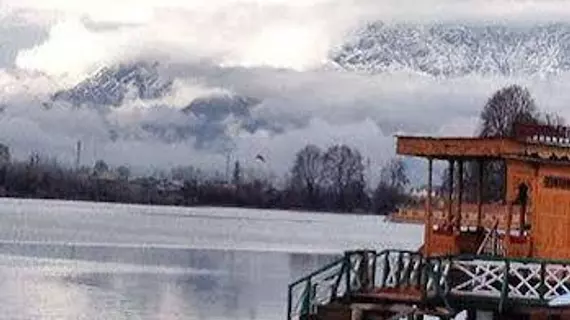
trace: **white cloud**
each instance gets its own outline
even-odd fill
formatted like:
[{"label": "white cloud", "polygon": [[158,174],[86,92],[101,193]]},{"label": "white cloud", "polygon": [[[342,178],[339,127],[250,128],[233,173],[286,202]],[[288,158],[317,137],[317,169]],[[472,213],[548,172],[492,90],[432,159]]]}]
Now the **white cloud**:
[{"label": "white cloud", "polygon": [[378,19],[401,22],[446,21],[540,21],[567,20],[570,15],[570,5],[561,1],[513,0],[507,1],[477,0],[462,1],[442,0],[415,1],[407,0],[315,0],[295,1],[273,0],[224,0],[212,1],[192,0],[188,1],[170,0],[124,1],[4,0],[0,5],[0,11],[50,28],[49,37],[43,42],[20,53],[17,61],[19,67],[43,71],[52,76],[65,77],[72,82],[98,67],[111,61],[126,60],[143,53],[159,54],[175,61],[212,61],[219,65],[242,66],[265,66],[298,70],[306,70],[320,67],[326,59],[329,49],[340,42],[345,34],[363,22]]},{"label": "white cloud", "polygon": [[[301,70],[318,66],[324,61],[330,46],[342,36],[342,31],[357,21],[350,22],[342,16],[345,5],[335,6],[329,1],[314,1],[309,3],[276,1],[261,3],[250,1],[210,2],[206,5],[201,1],[180,2],[176,1],[118,2],[97,1],[88,3],[55,1],[38,2],[25,1],[7,4],[22,10],[35,12],[39,11],[57,18],[44,42],[19,54],[17,62],[19,67],[43,71],[50,75],[59,77],[68,76],[72,82],[103,64],[113,61],[129,59],[133,55],[148,53],[159,54],[177,61],[199,61],[205,58],[221,65],[264,66],[291,68]],[[107,28],[93,28],[92,24],[111,25]]]},{"label": "white cloud", "polygon": [[62,77],[74,83],[83,79],[85,75],[94,71],[97,66],[103,66],[111,61],[113,52],[108,50],[112,44],[119,45],[121,41],[120,36],[115,33],[111,36],[104,34],[98,34],[91,32],[78,20],[68,20],[56,24],[51,29],[47,41],[31,49],[20,52],[16,60],[17,66],[24,69],[44,72],[51,76]]}]

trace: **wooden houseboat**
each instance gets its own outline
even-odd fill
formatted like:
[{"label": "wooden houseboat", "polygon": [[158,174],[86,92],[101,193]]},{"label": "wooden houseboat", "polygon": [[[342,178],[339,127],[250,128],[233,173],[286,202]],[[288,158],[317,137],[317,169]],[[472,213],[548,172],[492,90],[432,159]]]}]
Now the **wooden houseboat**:
[{"label": "wooden houseboat", "polygon": [[[397,154],[425,158],[428,165],[428,189],[424,217],[424,244],[416,251],[403,251],[396,248],[377,251],[370,249],[345,252],[344,257],[289,285],[287,319],[363,320],[368,319],[418,319],[428,315],[450,320],[461,312],[469,319],[570,319],[570,303],[554,306],[553,302],[570,295],[570,128],[520,124],[515,126],[514,137],[483,138],[467,137],[456,138],[404,136],[397,136]],[[433,164],[436,160],[449,162],[451,175],[455,169],[459,179],[449,179],[447,203],[435,216],[431,196]],[[483,174],[488,163],[503,163],[505,167],[505,189],[503,202],[486,204],[483,198],[484,183]],[[464,171],[466,162],[477,164],[478,180],[476,188],[476,200],[472,203],[464,203]]]}]

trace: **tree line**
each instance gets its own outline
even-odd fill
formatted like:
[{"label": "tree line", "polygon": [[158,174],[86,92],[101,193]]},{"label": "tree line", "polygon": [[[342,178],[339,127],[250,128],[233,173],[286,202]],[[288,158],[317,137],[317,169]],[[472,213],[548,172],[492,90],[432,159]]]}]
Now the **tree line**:
[{"label": "tree line", "polygon": [[285,186],[279,188],[268,178],[246,177],[239,162],[235,163],[231,181],[215,176],[209,176],[190,166],[173,168],[168,174],[132,177],[129,168],[124,166],[112,168],[100,159],[93,167],[69,168],[51,159],[33,153],[27,160],[11,160],[8,147],[0,144],[0,196],[11,197],[75,200],[186,206],[227,206],[290,209],[318,211],[371,213],[387,214],[406,197],[405,189],[409,181],[402,160],[392,160],[382,170],[382,182],[372,191],[368,190],[365,178],[365,166],[362,155],[357,149],[342,144],[332,146],[324,151],[314,145],[308,145],[298,151]]}]

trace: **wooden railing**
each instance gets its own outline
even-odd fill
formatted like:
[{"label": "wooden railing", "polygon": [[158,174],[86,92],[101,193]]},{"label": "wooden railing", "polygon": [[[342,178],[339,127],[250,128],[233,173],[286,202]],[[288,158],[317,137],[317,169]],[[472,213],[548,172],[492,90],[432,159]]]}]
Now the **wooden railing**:
[{"label": "wooden railing", "polygon": [[377,292],[388,289],[414,287],[421,291],[422,304],[446,307],[451,310],[461,311],[462,306],[467,300],[475,303],[485,301],[489,307],[500,312],[505,308],[522,304],[547,307],[550,300],[570,292],[570,261],[512,258],[471,255],[462,255],[431,257],[423,257],[420,253],[394,250],[388,250],[377,253],[370,251],[347,252],[343,258],[289,285],[287,320],[304,319],[316,314],[318,307],[336,301],[349,301],[354,295],[366,292]]},{"label": "wooden railing", "polygon": [[[508,205],[492,203],[494,204],[483,204],[482,209],[481,221],[482,227],[489,229],[494,227],[495,222],[498,221],[498,230],[507,230],[507,222],[509,209]],[[427,210],[424,205],[415,207],[410,207],[402,208],[390,216],[393,221],[400,222],[413,222],[424,223]],[[477,228],[478,208],[477,204],[468,203],[461,206],[461,226],[467,228]],[[432,221],[435,226],[440,226],[445,224],[449,219],[449,205],[434,205],[432,208]],[[512,230],[519,229],[520,213],[521,207],[518,205],[512,205],[512,211],[513,215],[511,225]],[[453,206],[452,215],[455,215],[457,211],[457,206]],[[532,213],[526,212],[527,217],[526,221],[530,221],[529,218]]]}]

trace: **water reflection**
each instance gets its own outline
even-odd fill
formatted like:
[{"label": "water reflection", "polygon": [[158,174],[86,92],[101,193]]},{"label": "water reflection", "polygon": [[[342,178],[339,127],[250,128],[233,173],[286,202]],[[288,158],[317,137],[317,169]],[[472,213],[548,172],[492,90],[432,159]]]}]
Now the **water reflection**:
[{"label": "water reflection", "polygon": [[29,244],[14,244],[0,246],[0,312],[12,319],[233,319],[284,319],[288,283],[315,268],[324,265],[337,257],[327,256],[268,252],[228,251],[186,249],[118,248]]}]

